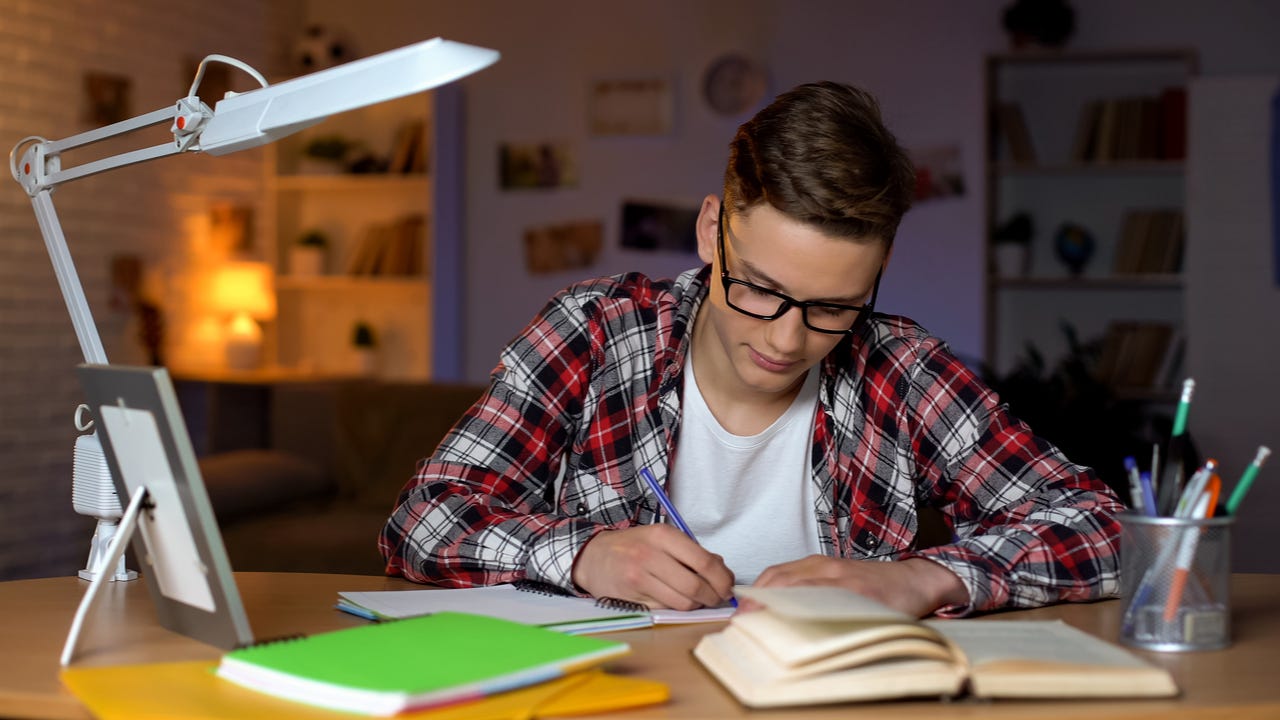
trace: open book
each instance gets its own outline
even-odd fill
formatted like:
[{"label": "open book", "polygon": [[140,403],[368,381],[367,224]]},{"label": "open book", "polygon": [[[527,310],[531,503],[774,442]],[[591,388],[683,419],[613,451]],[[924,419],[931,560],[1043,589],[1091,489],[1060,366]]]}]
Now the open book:
[{"label": "open book", "polygon": [[979,619],[918,621],[869,599],[838,588],[821,587],[743,588],[739,593],[767,609],[736,614],[723,631],[702,637],[693,654],[743,704],[756,707],[881,700],[919,696],[950,697],[965,694],[987,698],[1054,698],[1165,697],[1179,692],[1170,674],[1124,649],[1058,621],[983,620]]},{"label": "open book", "polygon": [[686,611],[659,609],[650,610],[639,604],[605,598],[599,599],[573,596],[556,587],[529,581],[521,581],[517,583],[473,588],[394,591],[339,592],[338,609],[372,620],[402,619],[445,611],[457,611],[500,618],[573,634],[604,632],[648,627],[657,624],[706,622],[726,620],[734,613],[732,606]]}]

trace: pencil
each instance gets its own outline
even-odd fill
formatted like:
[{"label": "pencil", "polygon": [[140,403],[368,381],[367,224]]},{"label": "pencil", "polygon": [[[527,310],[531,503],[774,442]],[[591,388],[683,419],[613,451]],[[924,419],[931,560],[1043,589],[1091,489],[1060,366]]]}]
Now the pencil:
[{"label": "pencil", "polygon": [[1261,467],[1265,462],[1271,452],[1267,446],[1260,446],[1254,460],[1247,468],[1227,501],[1226,509],[1227,515],[1235,515],[1242,501],[1254,482]]}]

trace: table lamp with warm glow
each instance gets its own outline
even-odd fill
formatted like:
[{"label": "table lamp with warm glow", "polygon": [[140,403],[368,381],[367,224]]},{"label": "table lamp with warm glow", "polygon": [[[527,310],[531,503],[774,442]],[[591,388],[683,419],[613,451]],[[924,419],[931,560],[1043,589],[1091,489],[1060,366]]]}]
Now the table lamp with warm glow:
[{"label": "table lamp with warm glow", "polygon": [[[271,85],[257,71],[237,59],[211,54],[200,65],[187,95],[168,107],[56,141],[33,135],[20,140],[8,156],[12,176],[29,195],[86,363],[107,364],[107,357],[77,274],[51,196],[57,186],[85,177],[174,154],[195,152],[222,155],[271,143],[340,113],[421,92],[463,78],[497,61],[498,51],[435,38]],[[61,153],[160,124],[168,124],[173,139],[160,144],[65,167]],[[96,468],[102,464],[100,449],[95,459],[76,457],[73,484],[85,483],[84,497],[93,498],[92,507],[75,509],[109,523],[122,515],[116,491],[125,492],[123,486],[98,472],[81,477],[79,467]],[[209,62],[227,63],[248,73],[261,87],[242,93],[227,93],[212,109],[197,93]],[[234,293],[242,304],[237,310],[251,317],[266,304],[258,301],[272,293],[253,290],[254,299]],[[88,572],[97,581],[109,565],[103,553],[91,551]],[[246,338],[261,337],[261,329],[240,324]],[[134,493],[134,502],[146,494],[145,490]],[[122,559],[117,577],[125,578]],[[100,545],[103,534],[96,534],[95,543]]]},{"label": "table lamp with warm glow", "polygon": [[230,318],[225,328],[226,367],[235,370],[250,370],[258,368],[262,363],[263,332],[258,322],[272,320],[277,315],[272,268],[265,262],[230,262],[219,268],[214,275],[210,300],[213,310],[221,316]]}]

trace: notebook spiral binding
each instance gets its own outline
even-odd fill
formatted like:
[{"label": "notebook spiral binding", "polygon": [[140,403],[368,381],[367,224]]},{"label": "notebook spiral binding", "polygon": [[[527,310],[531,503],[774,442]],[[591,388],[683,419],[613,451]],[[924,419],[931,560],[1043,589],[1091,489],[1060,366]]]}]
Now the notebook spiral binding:
[{"label": "notebook spiral binding", "polygon": [[570,593],[559,587],[547,583],[525,579],[521,579],[512,583],[513,587],[518,590],[548,596],[570,596]]},{"label": "notebook spiral binding", "polygon": [[247,643],[241,643],[236,645],[232,650],[240,650],[306,639],[307,635],[303,633],[294,633],[262,639]]},{"label": "notebook spiral binding", "polygon": [[608,609],[639,613],[647,613],[649,608],[642,603],[607,597],[603,597],[596,600],[595,606]]}]

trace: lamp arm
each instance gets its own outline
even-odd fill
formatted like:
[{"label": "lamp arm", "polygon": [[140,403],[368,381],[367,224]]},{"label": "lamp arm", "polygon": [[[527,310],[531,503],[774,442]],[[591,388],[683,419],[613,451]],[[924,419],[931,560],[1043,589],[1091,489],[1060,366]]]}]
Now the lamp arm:
[{"label": "lamp arm", "polygon": [[32,202],[43,239],[49,255],[81,349],[87,363],[108,363],[105,351],[71,256],[51,197],[52,189],[46,187],[32,196]]}]

